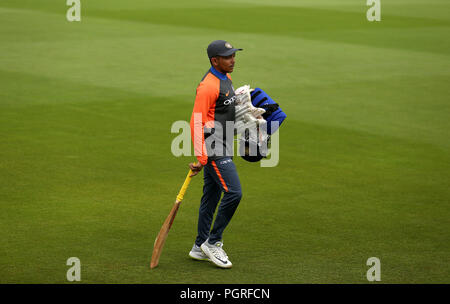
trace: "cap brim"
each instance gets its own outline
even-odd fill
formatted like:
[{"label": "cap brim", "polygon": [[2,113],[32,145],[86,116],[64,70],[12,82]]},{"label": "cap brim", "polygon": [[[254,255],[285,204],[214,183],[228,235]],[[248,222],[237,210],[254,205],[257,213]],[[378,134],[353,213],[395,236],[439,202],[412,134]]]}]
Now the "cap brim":
[{"label": "cap brim", "polygon": [[233,54],[237,51],[241,51],[244,49],[239,49],[234,48],[227,50],[227,51],[220,54],[217,55],[219,56],[229,56]]}]

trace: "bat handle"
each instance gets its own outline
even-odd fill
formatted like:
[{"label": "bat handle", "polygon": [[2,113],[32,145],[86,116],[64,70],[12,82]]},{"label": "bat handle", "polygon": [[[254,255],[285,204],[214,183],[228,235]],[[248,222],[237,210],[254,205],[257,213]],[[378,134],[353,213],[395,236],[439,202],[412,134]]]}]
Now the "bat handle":
[{"label": "bat handle", "polygon": [[185,180],[176,198],[177,202],[181,202],[183,199],[185,193],[192,178],[190,175],[193,173],[190,169]]}]

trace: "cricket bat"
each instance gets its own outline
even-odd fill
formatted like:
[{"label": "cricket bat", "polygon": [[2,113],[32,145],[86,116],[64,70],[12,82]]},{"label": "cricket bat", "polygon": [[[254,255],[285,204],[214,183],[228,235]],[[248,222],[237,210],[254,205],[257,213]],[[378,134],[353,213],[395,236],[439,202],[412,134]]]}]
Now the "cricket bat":
[{"label": "cricket bat", "polygon": [[192,170],[189,170],[188,174],[176,198],[176,200],[169,214],[163,224],[155,240],[152,255],[150,266],[151,269],[155,268],[158,265],[160,256],[161,256],[162,250],[168,235],[170,229],[172,225],[183,198],[189,184],[192,178],[190,175],[193,173]]}]

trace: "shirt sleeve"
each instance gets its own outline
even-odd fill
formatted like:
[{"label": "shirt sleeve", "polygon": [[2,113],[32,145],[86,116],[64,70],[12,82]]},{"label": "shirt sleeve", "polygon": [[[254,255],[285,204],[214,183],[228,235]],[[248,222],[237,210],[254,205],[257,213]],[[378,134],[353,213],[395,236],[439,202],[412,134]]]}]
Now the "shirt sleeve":
[{"label": "shirt sleeve", "polygon": [[210,110],[214,111],[215,104],[219,94],[219,89],[207,83],[203,82],[197,87],[196,97],[190,123],[192,141],[194,145],[194,154],[202,165],[206,165],[208,159],[205,142],[204,133],[204,127],[207,122],[209,127],[209,123],[213,123],[214,115],[212,115],[212,118],[208,116]]}]

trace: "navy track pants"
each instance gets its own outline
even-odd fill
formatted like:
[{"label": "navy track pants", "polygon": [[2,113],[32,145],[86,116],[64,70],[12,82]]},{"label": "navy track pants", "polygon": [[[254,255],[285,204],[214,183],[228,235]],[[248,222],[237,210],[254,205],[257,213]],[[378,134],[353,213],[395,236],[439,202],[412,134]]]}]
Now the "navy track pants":
[{"label": "navy track pants", "polygon": [[[203,169],[204,173],[204,179],[203,194],[200,205],[198,223],[198,233],[195,244],[199,246],[209,238],[208,242],[211,244],[222,240],[222,235],[226,227],[230,221],[236,210],[242,197],[241,186],[234,162],[231,157],[225,157],[217,160],[209,160]],[[214,214],[222,194],[224,194],[218,209],[213,228],[211,229]]]}]

